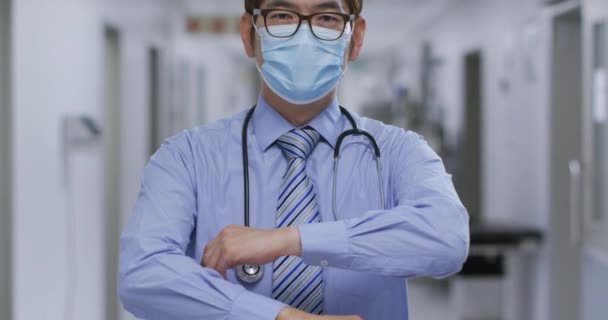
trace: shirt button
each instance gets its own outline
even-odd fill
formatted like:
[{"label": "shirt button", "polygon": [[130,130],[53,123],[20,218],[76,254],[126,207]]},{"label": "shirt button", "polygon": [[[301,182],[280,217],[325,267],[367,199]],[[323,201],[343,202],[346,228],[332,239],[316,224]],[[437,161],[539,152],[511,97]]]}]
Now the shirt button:
[{"label": "shirt button", "polygon": [[320,265],[324,267],[327,267],[329,264],[330,263],[326,260],[321,260]]}]

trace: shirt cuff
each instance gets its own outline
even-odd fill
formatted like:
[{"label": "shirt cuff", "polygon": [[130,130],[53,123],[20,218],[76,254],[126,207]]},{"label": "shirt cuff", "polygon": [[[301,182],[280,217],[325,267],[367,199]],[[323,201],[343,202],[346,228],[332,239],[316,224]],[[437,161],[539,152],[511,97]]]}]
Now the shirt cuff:
[{"label": "shirt cuff", "polygon": [[246,319],[257,320],[275,320],[278,316],[282,309],[284,309],[287,305],[273,299],[246,290],[234,300],[230,318],[234,320]]},{"label": "shirt cuff", "polygon": [[307,224],[299,225],[298,228],[300,233],[302,249],[302,259],[306,265],[329,267],[339,267],[343,268],[348,267],[350,263],[347,257],[350,256],[349,251],[348,238],[346,225],[340,220],[335,222],[331,222]]}]

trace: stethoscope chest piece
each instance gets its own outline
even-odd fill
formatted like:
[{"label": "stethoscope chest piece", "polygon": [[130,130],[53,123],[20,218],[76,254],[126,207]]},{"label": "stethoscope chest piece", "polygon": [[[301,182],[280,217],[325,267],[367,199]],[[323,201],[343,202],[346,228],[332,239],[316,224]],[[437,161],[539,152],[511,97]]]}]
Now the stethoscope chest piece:
[{"label": "stethoscope chest piece", "polygon": [[258,282],[263,276],[264,272],[262,266],[254,265],[242,265],[236,267],[237,275],[239,279],[243,282],[247,284],[252,284]]}]

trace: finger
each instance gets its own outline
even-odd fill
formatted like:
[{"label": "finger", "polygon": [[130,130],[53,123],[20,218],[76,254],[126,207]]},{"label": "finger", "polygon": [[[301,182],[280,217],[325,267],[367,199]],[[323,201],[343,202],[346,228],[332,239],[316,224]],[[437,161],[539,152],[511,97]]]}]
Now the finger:
[{"label": "finger", "polygon": [[223,272],[221,268],[218,265],[219,258],[218,258],[215,256],[210,259],[212,259],[209,266],[207,267],[221,274]]},{"label": "finger", "polygon": [[214,244],[213,244],[208,248],[208,252],[207,257],[205,260],[205,266],[208,268],[218,271],[218,264],[220,260],[220,249]]},{"label": "finger", "polygon": [[215,247],[214,241],[212,241],[206,245],[204,249],[202,263],[203,267],[208,267],[210,263],[210,259],[213,255],[213,252],[216,246]]},{"label": "finger", "polygon": [[225,269],[221,271],[218,271],[226,281],[227,279],[227,270]]},{"label": "finger", "polygon": [[214,240],[209,250],[209,267],[213,269],[222,275],[227,280],[227,271],[231,266],[227,258],[226,251],[226,245],[224,239],[220,239],[219,237]]},{"label": "finger", "polygon": [[234,266],[230,265],[229,260],[226,254],[225,249],[220,251],[218,255],[218,260],[216,265],[216,269],[219,273],[223,275],[226,280],[227,276],[227,270]]},{"label": "finger", "polygon": [[208,244],[204,247],[203,254],[200,263],[203,267],[207,266],[209,261],[211,246],[212,245]]}]

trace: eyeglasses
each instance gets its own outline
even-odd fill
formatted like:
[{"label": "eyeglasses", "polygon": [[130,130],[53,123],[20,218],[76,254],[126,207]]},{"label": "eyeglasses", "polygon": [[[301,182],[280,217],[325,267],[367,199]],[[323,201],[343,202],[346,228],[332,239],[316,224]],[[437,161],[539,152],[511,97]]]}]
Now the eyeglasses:
[{"label": "eyeglasses", "polygon": [[294,36],[299,29],[303,20],[308,21],[311,31],[316,38],[326,41],[335,41],[342,37],[348,26],[350,32],[352,28],[352,23],[355,19],[355,14],[351,15],[333,12],[321,12],[310,15],[303,15],[293,11],[281,9],[253,9],[253,25],[259,33],[259,28],[264,27],[270,36],[281,38],[288,38]]}]

